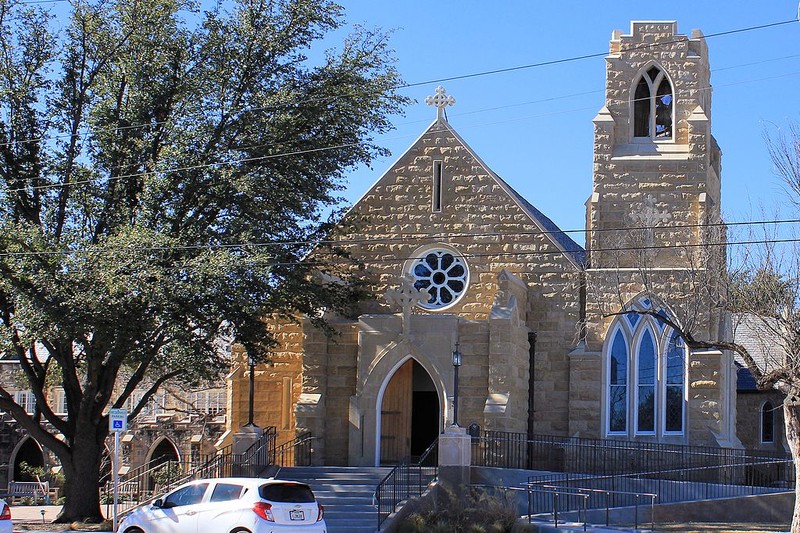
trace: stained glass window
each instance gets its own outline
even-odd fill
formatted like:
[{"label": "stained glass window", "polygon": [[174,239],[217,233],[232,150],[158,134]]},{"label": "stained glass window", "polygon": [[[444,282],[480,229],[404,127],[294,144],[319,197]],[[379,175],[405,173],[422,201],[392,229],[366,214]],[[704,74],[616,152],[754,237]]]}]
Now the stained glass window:
[{"label": "stained glass window", "polygon": [[427,290],[430,297],[427,303],[421,306],[430,309],[443,308],[455,302],[465,291],[467,284],[468,272],[466,264],[462,258],[447,250],[441,249],[426,251],[423,256],[416,260],[413,265],[412,274],[415,279],[415,287]]},{"label": "stained glass window", "polygon": [[683,340],[672,328],[667,326],[661,317],[673,321],[668,311],[647,298],[643,297],[630,305],[628,312],[619,315],[611,327],[610,344],[607,350],[607,399],[606,408],[607,424],[606,429],[609,434],[626,434],[631,437],[638,435],[655,435],[659,438],[666,436],[683,434],[686,424],[686,385],[687,349]]}]

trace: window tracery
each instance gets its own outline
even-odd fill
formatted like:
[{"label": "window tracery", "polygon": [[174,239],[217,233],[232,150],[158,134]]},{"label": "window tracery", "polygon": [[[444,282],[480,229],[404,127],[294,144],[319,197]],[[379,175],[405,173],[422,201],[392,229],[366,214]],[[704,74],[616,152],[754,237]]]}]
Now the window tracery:
[{"label": "window tracery", "polygon": [[673,135],[673,105],[674,101],[672,86],[664,71],[656,66],[652,66],[642,74],[635,86],[633,105],[633,112],[634,138],[647,138],[655,140],[664,139],[671,139]]},{"label": "window tracery", "polygon": [[629,307],[630,311],[616,318],[610,329],[606,351],[606,432],[610,435],[643,436],[650,435],[658,437],[683,434],[685,426],[686,398],[686,371],[687,349],[681,337],[660,318],[670,316],[666,309],[656,306],[650,298],[642,297]]},{"label": "window tracery", "polygon": [[443,248],[433,248],[416,253],[410,267],[410,273],[414,279],[414,286],[418,289],[426,289],[430,297],[426,303],[420,304],[424,309],[440,309],[448,307],[456,302],[465,292],[468,281],[468,270],[464,259],[454,251]]}]

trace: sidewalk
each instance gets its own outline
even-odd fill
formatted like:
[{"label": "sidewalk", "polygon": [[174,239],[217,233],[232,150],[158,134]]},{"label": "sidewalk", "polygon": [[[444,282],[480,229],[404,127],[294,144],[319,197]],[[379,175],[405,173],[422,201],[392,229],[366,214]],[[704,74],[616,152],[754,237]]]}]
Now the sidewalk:
[{"label": "sidewalk", "polygon": [[[38,531],[41,533],[67,531],[79,532],[65,528],[70,527],[66,524],[55,525],[50,523],[56,518],[61,509],[61,505],[32,505],[28,506],[18,505],[16,506],[11,506],[11,514],[15,532],[20,531]],[[93,533],[101,530],[92,530]]]},{"label": "sidewalk", "polygon": [[[16,524],[31,523],[37,523],[39,524],[52,522],[56,517],[60,511],[62,506],[58,505],[12,505],[11,508],[12,521]],[[43,518],[42,511],[44,511],[44,521]]]}]

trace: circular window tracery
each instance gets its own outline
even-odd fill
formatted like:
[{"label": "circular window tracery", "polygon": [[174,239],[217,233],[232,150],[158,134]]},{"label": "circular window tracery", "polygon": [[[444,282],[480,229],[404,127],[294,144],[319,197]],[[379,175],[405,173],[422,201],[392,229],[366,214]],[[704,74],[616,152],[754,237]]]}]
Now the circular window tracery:
[{"label": "circular window tracery", "polygon": [[432,249],[424,252],[419,258],[414,260],[410,269],[415,281],[414,286],[418,289],[426,289],[431,298],[425,303],[419,305],[428,309],[437,309],[446,307],[456,302],[463,294],[467,286],[468,274],[467,266],[463,259],[451,251],[444,249]]}]

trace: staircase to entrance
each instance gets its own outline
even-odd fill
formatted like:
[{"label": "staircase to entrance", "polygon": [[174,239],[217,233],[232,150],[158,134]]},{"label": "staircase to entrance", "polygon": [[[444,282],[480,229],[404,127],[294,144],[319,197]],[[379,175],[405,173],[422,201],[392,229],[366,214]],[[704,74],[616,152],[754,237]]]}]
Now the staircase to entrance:
[{"label": "staircase to entrance", "polygon": [[317,499],[325,508],[325,518],[329,533],[360,533],[375,532],[377,526],[376,513],[373,497],[377,486],[393,468],[387,467],[345,467],[322,466],[318,467],[284,467],[274,476],[277,478],[298,481],[308,484],[312,489]]}]

